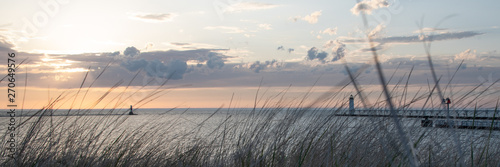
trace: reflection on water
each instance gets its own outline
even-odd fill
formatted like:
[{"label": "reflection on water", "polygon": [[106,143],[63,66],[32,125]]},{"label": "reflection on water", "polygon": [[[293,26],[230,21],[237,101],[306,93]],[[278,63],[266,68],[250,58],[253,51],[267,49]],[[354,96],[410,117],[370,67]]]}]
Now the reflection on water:
[{"label": "reflection on water", "polygon": [[[274,112],[275,109],[265,109],[256,111],[247,108],[233,109],[227,109],[201,108],[189,109],[178,108],[176,109],[140,109],[133,111],[139,115],[127,115],[128,109],[114,110],[96,110],[78,111],[74,110],[68,115],[67,110],[56,110],[51,113],[45,113],[53,117],[46,117],[43,121],[56,122],[67,122],[64,124],[59,124],[56,126],[64,126],[70,124],[98,124],[107,126],[108,129],[110,124],[117,125],[116,129],[125,130],[141,129],[141,131],[146,131],[150,129],[167,131],[173,133],[193,133],[195,132],[201,136],[205,133],[212,132],[221,125],[251,125],[256,123],[267,124],[281,124],[286,123],[287,119],[293,118],[292,129],[306,128],[318,122],[317,118],[331,118],[330,122],[336,123],[347,128],[351,128],[361,126],[392,126],[390,118],[343,117],[331,116],[336,112],[331,109],[313,109],[305,110],[301,109],[291,110],[280,110],[280,112]],[[426,128],[419,126],[422,119],[414,118],[401,118],[401,122],[410,135],[416,131],[434,131],[440,133],[446,133],[449,131],[454,131],[461,134],[466,134],[475,135],[484,133],[489,134],[489,130],[445,129]],[[16,116],[16,122],[18,123],[26,121],[25,126],[37,119],[40,114],[35,110],[29,110],[22,113],[18,112]],[[1,111],[0,123],[6,124],[4,126],[0,126],[0,130],[5,131],[10,118],[6,115],[6,111]],[[96,126],[96,128],[106,128],[102,126]],[[494,136],[499,132],[495,131]],[[249,124],[247,121],[253,121]]]}]

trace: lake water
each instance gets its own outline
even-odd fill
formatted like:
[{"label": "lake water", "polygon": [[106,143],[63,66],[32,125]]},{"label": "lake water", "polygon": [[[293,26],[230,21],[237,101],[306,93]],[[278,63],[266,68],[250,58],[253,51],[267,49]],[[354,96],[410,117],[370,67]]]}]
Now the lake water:
[{"label": "lake water", "polygon": [[[106,110],[72,111],[71,116],[67,116],[67,110],[57,110],[45,113],[47,115],[52,115],[52,117],[42,117],[40,125],[41,131],[47,132],[51,129],[68,138],[75,134],[70,132],[78,131],[82,134],[93,134],[97,132],[104,132],[109,135],[100,139],[107,143],[104,138],[115,138],[124,134],[148,134],[152,141],[169,143],[167,147],[187,146],[194,143],[225,140],[224,145],[233,145],[240,141],[242,136],[249,139],[258,135],[263,138],[263,142],[272,142],[282,136],[299,136],[308,134],[312,130],[320,132],[333,130],[337,133],[357,135],[361,138],[367,136],[387,133],[398,140],[398,135],[393,118],[334,116],[335,111],[331,109],[252,109],[244,108],[228,109],[200,108],[192,109],[178,108],[176,109],[138,109],[134,111],[137,115],[127,115],[128,109],[113,110],[115,111]],[[499,143],[500,135],[498,131],[423,127],[419,126],[422,119],[412,118],[403,118],[399,121],[406,135],[412,141],[417,141],[424,135],[422,142],[432,143],[441,147],[447,147],[457,141],[467,144],[492,139]],[[38,122],[40,113],[34,114],[38,111],[23,111],[22,116],[19,110],[15,118],[17,125],[24,122],[22,126],[16,129],[17,141],[20,141],[30,128],[33,122]],[[11,118],[7,115],[7,111],[3,110],[0,119],[0,129],[5,135]],[[214,147],[219,144],[206,144]],[[86,139],[74,139],[83,141]],[[29,116],[35,114],[34,118]]]}]

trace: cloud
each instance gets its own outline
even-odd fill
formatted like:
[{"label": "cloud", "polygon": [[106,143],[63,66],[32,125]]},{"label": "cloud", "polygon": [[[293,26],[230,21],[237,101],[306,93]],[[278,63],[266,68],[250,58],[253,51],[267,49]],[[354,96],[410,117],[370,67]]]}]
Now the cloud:
[{"label": "cloud", "polygon": [[[386,63],[391,64],[398,64],[412,66],[427,66],[429,62],[428,61],[427,59],[422,59],[421,57],[417,57],[414,56],[410,57],[395,57],[387,61]],[[435,63],[435,66],[440,66],[440,64],[439,63]]]},{"label": "cloud", "polygon": [[13,48],[15,48],[15,46],[11,40],[5,36],[4,36],[0,34],[0,51],[13,51]]},{"label": "cloud", "polygon": [[[448,32],[439,34],[423,35],[401,36],[383,37],[373,38],[372,40],[373,42],[382,43],[410,43],[421,42],[424,40],[429,42],[436,41],[459,39],[471,37],[479,35],[481,35],[484,33],[469,31],[465,31],[463,32]],[[342,42],[347,43],[367,43],[366,39],[345,39],[347,40],[342,40]]]},{"label": "cloud", "polygon": [[[342,73],[344,66],[338,63],[322,64],[318,61],[309,61],[281,63],[275,60],[244,63],[226,63],[220,69],[214,70],[209,70],[208,61],[216,55],[209,53],[218,51],[202,50],[191,50],[189,51],[169,51],[141,52],[139,56],[135,56],[112,64],[103,75],[104,80],[96,83],[96,87],[105,87],[114,85],[120,79],[130,80],[136,72],[142,68],[141,74],[131,85],[136,86],[142,86],[153,77],[158,78],[166,78],[170,76],[174,85],[191,84],[195,87],[225,87],[258,86],[258,81],[264,76],[265,86],[288,86],[292,84],[296,86],[311,86],[311,82],[319,78],[345,78]],[[50,82],[52,87],[77,87],[81,85],[81,78],[85,75],[85,71],[91,63],[90,75],[96,76],[109,61],[113,59],[112,54],[119,54],[119,52],[109,52],[107,53],[98,53],[71,55],[51,55],[52,62],[65,62],[69,60],[77,60],[82,62],[76,62],[66,68],[61,68],[58,73],[50,73],[45,71],[56,71],[54,67],[46,66],[30,68],[29,75],[34,86],[43,87]],[[414,60],[406,56],[398,59],[407,63],[398,68],[394,58],[384,63],[384,67],[388,70],[399,68],[396,78],[411,68],[413,64],[418,63],[425,67],[416,67],[412,77],[415,84],[424,84],[428,76],[427,62],[425,58]],[[482,72],[478,74],[478,69],[474,63],[467,62],[466,69],[455,77],[470,83],[479,82],[476,76],[486,76],[491,73],[496,74],[500,70],[495,66],[485,66]],[[446,74],[448,56],[445,60],[438,60],[435,65],[437,72]],[[478,53],[477,58],[481,59],[483,55],[498,59],[494,63],[500,62],[498,52]],[[373,75],[364,75],[359,83],[365,85],[372,83]],[[29,61],[36,64],[43,55],[27,53],[22,55],[35,58]],[[337,45],[334,40],[332,46],[327,50],[323,48],[329,55],[323,59],[330,62],[335,55],[328,51]],[[321,80],[317,85],[326,86],[331,85],[331,80]],[[349,66],[354,70],[362,64],[350,62]],[[71,74],[74,78],[67,78],[71,75],[63,75],[73,69],[80,72]],[[197,59],[202,59],[203,67],[196,67]],[[317,60],[323,57],[321,49],[318,49]],[[151,87],[162,83],[160,82],[151,82]],[[218,55],[224,60],[225,56],[218,52]],[[195,60],[192,67],[189,60]],[[35,70],[44,70],[37,74]],[[55,78],[60,78],[56,83]]]},{"label": "cloud", "polygon": [[118,51],[114,51],[116,52],[103,53],[100,55],[107,56],[108,56],[112,57],[120,55],[120,52]]},{"label": "cloud", "polygon": [[194,62],[198,62],[198,66],[202,66],[202,63],[206,63],[206,64],[210,69],[221,68],[225,65],[225,61],[229,58],[233,58],[231,56],[227,56],[221,53],[217,53],[220,51],[229,51],[224,49],[223,50],[202,49],[192,50],[180,51],[174,50],[149,52],[141,53],[141,57],[147,58],[149,60],[159,60],[168,61],[172,59],[182,60],[186,62],[194,59]]},{"label": "cloud", "polygon": [[380,24],[378,25],[373,29],[369,32],[368,36],[371,38],[378,38],[382,36],[383,30],[385,30],[385,26],[384,24]]},{"label": "cloud", "polygon": [[[225,64],[225,59],[229,58],[229,57],[215,51],[221,51],[216,49],[201,49],[181,51],[174,50],[147,52],[140,52],[136,47],[130,46],[132,47],[127,47],[123,53],[124,56],[119,60],[123,61],[119,65],[131,72],[135,72],[142,68],[149,77],[166,78],[176,80],[183,79],[184,74],[191,70],[188,70],[187,61],[199,62],[197,67],[202,67],[201,63],[206,62],[209,69],[222,68]],[[113,53],[106,54],[112,56],[118,54],[120,52],[115,52]],[[189,45],[185,43],[176,43],[180,45]]]},{"label": "cloud", "polygon": [[184,78],[183,77],[183,76],[187,69],[187,64],[185,61],[175,60],[173,61],[171,61],[168,65],[166,73],[169,74],[166,76],[171,78],[169,79],[173,79],[175,80]]},{"label": "cloud", "polygon": [[246,31],[238,27],[222,26],[208,26],[203,29],[210,30],[219,30],[224,33],[245,33]]},{"label": "cloud", "polygon": [[332,40],[328,40],[323,46],[325,48],[330,48],[335,45],[336,41]]},{"label": "cloud", "polygon": [[146,22],[165,22],[172,21],[173,18],[177,16],[176,14],[172,13],[134,13],[136,14],[132,14],[132,18],[138,20]]},{"label": "cloud", "polygon": [[153,43],[149,42],[148,42],[145,47],[144,50],[146,50],[146,51],[151,49],[154,45]]},{"label": "cloud", "polygon": [[[95,71],[99,67],[103,67],[109,62],[117,62],[121,70],[116,70],[116,66],[112,65],[115,69],[113,72],[125,73],[136,72],[141,69],[150,77],[170,78],[176,80],[183,79],[184,74],[190,72],[186,62],[191,61],[207,64],[207,68],[215,69],[219,69],[225,66],[225,60],[232,57],[217,52],[228,51],[227,49],[200,49],[179,51],[179,50],[158,51],[146,52],[142,52],[135,47],[131,46],[126,48],[121,55],[119,51],[114,52],[92,53],[65,55],[50,55],[50,57],[38,54],[23,54],[26,55],[33,55],[34,58],[29,60],[35,64],[33,65],[38,65],[36,73],[45,74],[59,72],[85,72],[90,64],[94,68],[90,71]],[[193,66],[192,68],[197,68]]]},{"label": "cloud", "polygon": [[220,46],[215,45],[211,44],[201,43],[194,43],[176,42],[172,42],[168,43],[161,43],[167,46],[172,49],[177,50],[189,50],[206,49],[210,49],[219,50]]},{"label": "cloud", "polygon": [[301,19],[308,22],[311,24],[314,24],[318,22],[319,15],[320,17],[321,15],[321,9],[320,11],[316,11],[312,13],[311,14],[306,16]]},{"label": "cloud", "polygon": [[300,19],[306,21],[311,24],[316,24],[318,21],[318,19],[321,15],[322,13],[321,9],[320,11],[316,11],[312,13],[309,15],[303,16],[305,17],[297,16],[290,19],[295,22],[299,20]]},{"label": "cloud", "polygon": [[149,62],[143,59],[138,59],[140,60],[126,60],[124,61],[119,65],[127,69],[128,71],[135,72],[142,68],[147,66]]},{"label": "cloud", "polygon": [[325,45],[322,46],[325,48],[332,48],[332,56],[333,54],[332,62],[338,61],[339,60],[345,57],[346,51],[346,45],[338,40],[334,41],[335,40],[330,40],[326,42]]},{"label": "cloud", "polygon": [[[284,51],[285,51],[285,47],[283,46],[279,46],[277,49],[277,50]],[[293,52],[295,50],[292,48],[288,48],[287,51],[289,53]]]},{"label": "cloud", "polygon": [[332,62],[334,62],[339,60],[345,57],[346,49],[345,50],[346,45],[338,41],[336,41],[335,44],[336,44],[334,48],[333,46],[332,53],[334,56],[332,60]]},{"label": "cloud", "polygon": [[172,79],[175,80],[182,79],[185,72],[186,72],[187,68],[187,63],[184,61],[178,60],[174,60],[167,63],[169,64],[165,64],[162,62],[157,60],[153,60],[149,61],[144,59],[133,59],[129,60],[124,61],[119,65],[131,72],[136,72],[140,69],[142,69],[146,72],[147,76],[152,77]]},{"label": "cloud", "polygon": [[328,56],[328,53],[323,51],[321,52],[319,52],[316,56],[316,58],[322,61]]},{"label": "cloud", "polygon": [[171,42],[173,43],[169,43],[176,46],[181,46],[192,45],[189,43],[185,43],[175,42]]},{"label": "cloud", "polygon": [[130,57],[134,57],[140,54],[140,51],[136,48],[132,46],[131,47],[127,47],[123,53],[125,56]]},{"label": "cloud", "polygon": [[266,3],[254,2],[241,2],[239,3],[235,3],[229,6],[225,9],[225,12],[235,13],[240,12],[247,11],[251,11],[267,9],[271,9],[277,7],[278,7],[278,5]]},{"label": "cloud", "polygon": [[390,4],[386,1],[388,0],[363,0],[355,5],[351,10],[352,13],[356,15],[358,15],[362,12],[364,12],[367,14],[371,14],[372,10],[390,6],[388,5]]},{"label": "cloud", "polygon": [[212,53],[209,53],[207,62],[206,63],[207,65],[210,69],[219,68],[219,69],[223,67],[225,63],[224,62],[223,58],[219,54],[211,52]]},{"label": "cloud", "polygon": [[98,66],[105,65],[114,59],[119,59],[120,55],[119,51],[114,52],[93,53],[73,54],[62,54],[56,55],[58,54],[52,55],[45,54],[27,53],[23,53],[23,55],[30,56],[30,62],[37,64],[50,66],[52,65],[47,63],[48,61],[52,63],[54,62],[58,62],[63,64],[67,64],[71,66],[76,65],[82,65],[78,67],[88,68],[89,65],[94,66]]},{"label": "cloud", "polygon": [[320,32],[320,33],[325,34],[333,35],[337,34],[337,27],[333,28],[334,29],[330,28],[326,28],[325,30],[321,31]]},{"label": "cloud", "polygon": [[478,53],[477,58],[477,60],[481,62],[483,64],[489,64],[489,66],[498,66],[496,65],[500,64],[500,53],[496,50],[491,51]]},{"label": "cloud", "polygon": [[476,54],[476,50],[467,49],[466,51],[465,49],[465,51],[455,55],[455,56],[454,60],[456,61],[467,60],[472,59],[473,60],[477,58]]},{"label": "cloud", "polygon": [[331,61],[332,62],[338,61],[339,60],[345,57],[346,51],[346,45],[338,40],[334,41],[335,40],[328,40],[323,47],[327,49],[330,48],[332,48],[332,53],[333,57]]},{"label": "cloud", "polygon": [[328,55],[328,53],[324,51],[320,51],[315,47],[313,47],[309,49],[307,53],[307,57],[305,57],[309,60],[314,60],[316,59],[322,62],[323,63],[325,63],[325,59]]},{"label": "cloud", "polygon": [[315,59],[318,52],[318,49],[315,47],[310,48],[307,52],[307,56],[308,60],[312,60]]},{"label": "cloud", "polygon": [[259,24],[259,26],[258,24],[259,28],[267,30],[271,30],[272,28],[271,29],[271,24]]},{"label": "cloud", "polygon": [[[401,36],[394,36],[384,37],[383,31],[386,27],[382,24],[380,24],[369,32],[368,31],[368,36],[370,36],[372,41],[374,44],[374,48],[368,47],[359,49],[359,51],[364,52],[368,52],[374,50],[381,50],[385,48],[385,44],[404,44],[419,43],[424,41],[428,42],[439,41],[453,40],[467,38],[477,36],[485,33],[479,32],[470,31],[452,32],[430,33],[421,34],[417,35]],[[368,44],[367,38],[351,38],[341,37],[338,38],[339,42],[350,44]],[[330,47],[333,45],[332,41],[328,41],[325,45],[325,47]]]},{"label": "cloud", "polygon": [[444,32],[448,30],[449,29],[443,28],[432,28],[426,27],[418,30],[416,30],[412,33],[420,33],[425,32],[423,33],[428,32]]},{"label": "cloud", "polygon": [[[176,50],[158,51],[142,52],[140,53],[140,57],[148,60],[153,60],[168,61],[174,59],[185,61],[194,60],[198,60],[206,61],[211,52],[216,52],[214,53],[225,51],[230,51],[227,49],[196,49],[192,50]],[[219,54],[223,59],[232,58],[232,57],[220,54]]]},{"label": "cloud", "polygon": [[272,59],[274,60],[262,62],[258,61],[252,62],[254,63],[249,63],[242,66],[242,67],[247,68],[251,70],[256,73],[258,73],[263,70],[270,68],[273,68],[278,69],[283,67],[284,65],[284,63],[281,63],[276,60]]},{"label": "cloud", "polygon": [[171,61],[166,65],[164,63],[157,60],[152,60],[154,61],[149,61],[147,66],[145,66],[145,70],[148,76],[152,77],[165,78],[176,80],[184,78],[183,77],[183,76],[187,69],[187,63],[184,61],[179,60],[175,60]]},{"label": "cloud", "polygon": [[377,51],[382,50],[384,49],[384,45],[382,43],[378,43],[376,46],[364,48],[360,49],[360,51],[365,52]]},{"label": "cloud", "polygon": [[12,48],[14,47],[14,45],[4,40],[0,40],[0,51],[12,51],[11,47]]}]

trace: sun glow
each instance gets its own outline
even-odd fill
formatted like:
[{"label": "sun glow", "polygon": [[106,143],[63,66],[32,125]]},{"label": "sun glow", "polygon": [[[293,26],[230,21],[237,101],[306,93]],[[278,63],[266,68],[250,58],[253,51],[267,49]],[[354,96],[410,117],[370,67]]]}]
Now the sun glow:
[{"label": "sun glow", "polygon": [[65,69],[58,69],[54,71],[58,73],[60,72],[65,73],[83,72],[86,72],[90,70],[82,68],[81,68],[69,68]]}]

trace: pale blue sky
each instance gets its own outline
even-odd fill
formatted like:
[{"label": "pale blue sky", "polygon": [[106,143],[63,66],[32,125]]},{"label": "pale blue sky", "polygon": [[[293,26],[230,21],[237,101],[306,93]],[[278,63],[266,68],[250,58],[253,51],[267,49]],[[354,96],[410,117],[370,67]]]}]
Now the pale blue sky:
[{"label": "pale blue sky", "polygon": [[[122,51],[126,46],[134,46],[142,50],[149,42],[153,44],[153,50],[165,50],[174,48],[166,44],[173,42],[207,44],[219,48],[227,48],[247,52],[248,56],[240,59],[249,61],[273,59],[274,50],[281,45],[295,49],[294,54],[275,57],[281,60],[299,59],[306,50],[300,46],[319,47],[329,40],[334,40],[340,37],[365,35],[355,30],[363,27],[361,18],[350,11],[356,3],[355,1],[246,1],[242,0],[236,1],[218,0],[206,1],[88,1],[68,0],[67,4],[57,3],[59,7],[53,16],[49,16],[46,25],[36,27],[38,32],[32,35],[36,38],[25,41],[16,41],[19,50],[45,52],[51,53],[100,52]],[[388,2],[390,6],[373,11],[369,21],[378,25],[377,18],[391,17],[383,20],[385,25],[384,36],[403,36],[414,35],[413,31],[419,28],[416,24],[424,17],[424,27],[433,27],[438,24],[449,31],[470,31],[487,32],[488,34],[473,39],[481,38],[482,44],[473,47],[482,51],[495,50],[494,44],[498,38],[498,13],[495,8],[499,5],[497,1],[445,1],[400,0]],[[32,22],[34,16],[40,12],[44,12],[43,7],[35,1],[10,1],[1,6],[3,26],[11,30],[21,30],[24,24],[23,17]],[[455,42],[453,46],[443,45],[441,50],[435,50],[436,53],[455,54],[469,48],[471,41]],[[132,17],[141,14],[171,14],[169,21],[159,22],[146,22]],[[302,20],[290,21],[295,17],[304,17],[316,11],[321,11],[318,21],[312,24]],[[318,33],[327,28],[337,28],[337,34],[331,35]],[[241,3],[241,11],[230,11],[231,7]],[[252,9],[251,2],[261,6]],[[416,54],[418,51],[410,51],[409,54]]]}]

